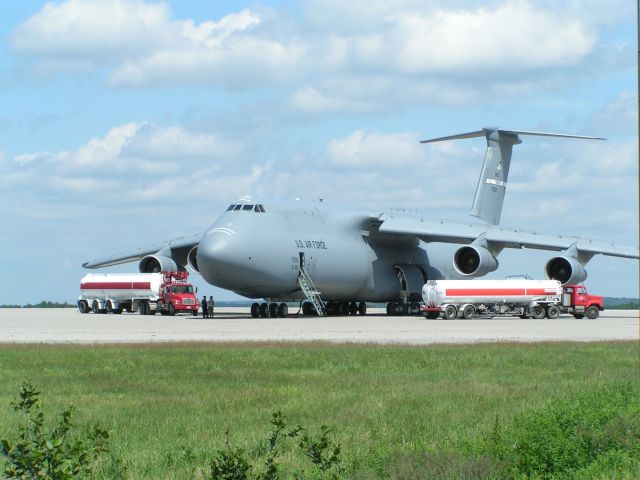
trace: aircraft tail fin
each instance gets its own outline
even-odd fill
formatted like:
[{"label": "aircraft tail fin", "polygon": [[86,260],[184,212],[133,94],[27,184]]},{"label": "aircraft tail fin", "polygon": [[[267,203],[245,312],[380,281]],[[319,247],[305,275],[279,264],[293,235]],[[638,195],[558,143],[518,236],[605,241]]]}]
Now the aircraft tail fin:
[{"label": "aircraft tail fin", "polygon": [[603,140],[605,138],[552,133],[500,129],[496,128],[483,128],[482,130],[426,140],[420,143],[429,143],[449,140],[482,137],[486,137],[487,143],[487,148],[479,180],[477,186],[470,214],[488,223],[498,225],[500,220],[509,172],[513,146],[522,143],[518,135],[528,135],[599,140]]}]

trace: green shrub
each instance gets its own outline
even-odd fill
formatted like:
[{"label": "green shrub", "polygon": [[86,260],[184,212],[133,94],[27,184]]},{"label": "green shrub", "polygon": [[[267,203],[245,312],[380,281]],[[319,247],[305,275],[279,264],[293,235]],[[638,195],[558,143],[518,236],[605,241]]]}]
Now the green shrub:
[{"label": "green shrub", "polygon": [[639,458],[640,450],[640,396],[636,388],[627,383],[613,386],[606,386],[591,392],[585,393],[568,400],[549,399],[542,407],[528,411],[515,421],[512,431],[502,431],[497,424],[492,433],[485,437],[486,452],[505,464],[504,476],[523,476],[527,478],[573,478],[581,471],[586,475],[603,474],[616,459],[620,460],[616,465],[637,468],[638,461],[630,463],[619,459]]},{"label": "green shrub", "polygon": [[267,442],[263,461],[263,469],[258,469],[250,464],[243,449],[235,447],[231,441],[229,431],[226,432],[227,449],[218,451],[211,463],[211,480],[276,480],[280,478],[291,478],[300,479],[307,478],[307,474],[304,470],[287,474],[282,473],[277,459],[283,447],[282,443],[287,439],[299,438],[297,445],[299,450],[314,465],[314,471],[310,474],[323,479],[338,479],[343,471],[341,464],[340,454],[341,450],[339,445],[332,442],[330,438],[331,429],[325,425],[322,425],[319,437],[315,438],[305,429],[298,425],[287,432],[286,417],[279,411],[274,413],[271,421],[272,427],[271,433]]},{"label": "green shrub", "polygon": [[40,479],[61,480],[82,478],[90,474],[92,466],[102,452],[108,451],[108,432],[98,425],[92,426],[83,438],[73,433],[74,426],[71,420],[73,409],[72,405],[62,411],[57,425],[53,428],[48,428],[45,424],[44,414],[41,409],[39,396],[40,392],[29,382],[25,382],[20,389],[20,400],[14,404],[14,410],[27,416],[27,424],[19,427],[18,440],[12,441],[4,438],[0,441],[2,454],[6,461],[3,475],[11,479]]}]

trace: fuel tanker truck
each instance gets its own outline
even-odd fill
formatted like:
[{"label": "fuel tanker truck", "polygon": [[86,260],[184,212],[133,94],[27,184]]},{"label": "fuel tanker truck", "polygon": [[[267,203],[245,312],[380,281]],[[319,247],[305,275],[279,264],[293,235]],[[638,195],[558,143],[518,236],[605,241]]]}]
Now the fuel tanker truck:
[{"label": "fuel tanker truck", "polygon": [[508,279],[510,280],[430,280],[422,288],[423,305],[421,309],[427,319],[435,319],[441,316],[445,319],[463,318],[470,319],[476,315],[491,316],[518,316],[522,318],[530,318],[541,319],[545,317],[555,319],[562,313],[571,313],[576,319],[586,316],[590,319],[595,319],[604,308],[603,297],[594,295],[589,295],[583,285],[562,285],[556,280]]},{"label": "fuel tanker truck", "polygon": [[77,304],[81,313],[109,313],[121,314],[125,309],[128,313],[137,311],[143,315],[152,315],[159,311],[162,315],[174,315],[178,313],[188,313],[197,314],[199,303],[195,295],[193,286],[187,282],[189,272],[163,272],[161,273],[110,274],[89,274],[81,279],[80,294]]}]

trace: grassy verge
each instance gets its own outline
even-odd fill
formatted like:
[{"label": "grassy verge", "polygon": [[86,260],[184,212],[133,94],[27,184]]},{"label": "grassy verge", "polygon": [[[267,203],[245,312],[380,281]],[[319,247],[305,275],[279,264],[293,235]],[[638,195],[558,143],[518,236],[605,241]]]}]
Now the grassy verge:
[{"label": "grassy verge", "polygon": [[[98,470],[98,478],[205,478],[213,452],[223,447],[225,429],[230,428],[234,443],[255,457],[263,451],[272,413],[280,409],[292,424],[299,423],[314,431],[326,423],[335,430],[334,438],[341,444],[348,476],[359,478],[401,478],[398,469],[408,468],[403,459],[427,454],[441,462],[451,462],[446,457],[467,449],[494,429],[497,415],[503,425],[509,425],[525,411],[542,407],[549,398],[562,398],[619,382],[639,387],[639,346],[629,343],[442,346],[416,347],[371,346],[344,346],[320,344],[236,344],[128,346],[0,346],[0,439],[15,431],[15,419],[10,405],[24,380],[31,379],[41,388],[46,410],[59,411],[71,402],[78,406],[78,422],[99,421],[111,431],[112,449]],[[285,451],[282,461],[297,466],[293,453]]]}]

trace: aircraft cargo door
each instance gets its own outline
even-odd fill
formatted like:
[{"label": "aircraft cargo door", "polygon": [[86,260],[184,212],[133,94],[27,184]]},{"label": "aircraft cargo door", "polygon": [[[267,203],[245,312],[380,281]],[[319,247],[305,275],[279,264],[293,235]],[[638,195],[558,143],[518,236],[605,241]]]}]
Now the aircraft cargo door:
[{"label": "aircraft cargo door", "polygon": [[408,264],[397,264],[393,266],[396,269],[400,286],[401,295],[403,302],[418,301],[422,300],[422,288],[426,282],[426,275],[420,266]]}]

